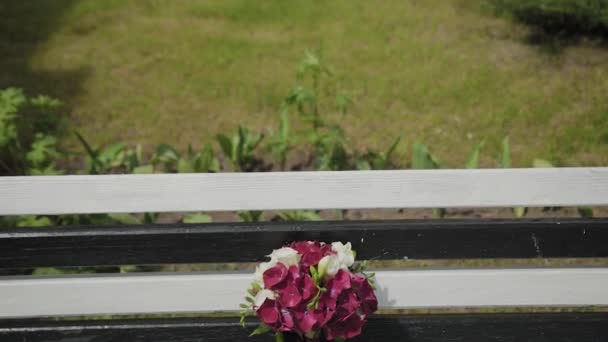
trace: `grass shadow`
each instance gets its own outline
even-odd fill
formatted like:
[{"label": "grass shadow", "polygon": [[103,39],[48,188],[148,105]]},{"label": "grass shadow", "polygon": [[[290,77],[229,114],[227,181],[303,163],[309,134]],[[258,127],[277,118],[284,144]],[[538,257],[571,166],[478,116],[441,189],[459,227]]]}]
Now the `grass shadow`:
[{"label": "grass shadow", "polygon": [[81,92],[81,86],[89,73],[88,69],[58,70],[36,70],[31,67],[31,61],[40,48],[61,25],[61,19],[66,11],[74,4],[76,0],[41,0],[37,1],[0,1],[0,90],[12,86],[22,88],[30,95],[41,94],[49,95],[67,102]]}]

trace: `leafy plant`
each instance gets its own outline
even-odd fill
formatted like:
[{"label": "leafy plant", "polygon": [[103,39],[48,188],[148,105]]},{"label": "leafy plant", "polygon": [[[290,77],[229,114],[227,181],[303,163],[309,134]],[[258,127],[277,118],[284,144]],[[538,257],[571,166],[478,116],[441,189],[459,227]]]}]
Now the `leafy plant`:
[{"label": "leafy plant", "polygon": [[199,173],[218,172],[220,169],[219,160],[215,156],[213,149],[208,142],[200,152],[195,152],[190,144],[188,148],[186,156],[179,158],[177,164],[177,171],[180,173]]},{"label": "leafy plant", "polygon": [[384,170],[390,168],[391,164],[391,157],[402,138],[403,134],[394,140],[394,141],[385,152],[377,152],[368,150],[366,153],[360,156],[355,153],[355,164],[357,169],[362,170]]},{"label": "leafy plant", "polygon": [[248,211],[242,211],[238,212],[238,216],[240,217],[243,222],[260,222],[263,214],[263,211],[251,210]]},{"label": "leafy plant", "polygon": [[217,140],[224,154],[228,159],[232,165],[233,169],[237,171],[252,171],[257,165],[258,161],[255,156],[256,149],[264,138],[264,135],[260,133],[253,133],[246,128],[239,125],[237,133],[230,138],[223,134],[217,134]]},{"label": "leafy plant", "polygon": [[8,88],[0,91],[0,172],[16,175],[33,173],[38,174],[53,174],[54,170],[50,168],[52,161],[48,160],[43,162],[37,158],[37,162],[48,164],[43,168],[38,165],[30,165],[26,155],[29,151],[30,145],[37,149],[33,153],[32,158],[42,157],[41,152],[46,150],[46,157],[50,157],[49,153],[57,153],[53,136],[54,131],[58,128],[60,120],[57,110],[62,105],[59,101],[46,96],[40,96],[28,98],[22,90],[17,88]]},{"label": "leafy plant", "polygon": [[[431,154],[427,146],[423,144],[419,143],[414,143],[413,146],[412,160],[411,164],[413,169],[440,169],[440,163],[436,157]],[[436,218],[443,218],[446,213],[446,208],[433,208],[433,216]]]},{"label": "leafy plant", "polygon": [[113,169],[123,165],[124,157],[124,152],[127,146],[123,143],[116,143],[102,149],[100,148],[93,148],[79,132],[74,132],[77,138],[87,153],[86,163],[88,167],[88,174],[101,174],[110,172]]},{"label": "leafy plant", "polygon": [[283,221],[317,221],[322,220],[320,216],[317,212],[308,210],[298,210],[294,211],[288,211],[279,213],[278,218]]},{"label": "leafy plant", "polygon": [[579,207],[578,206],[577,211],[581,217],[586,218],[593,218],[594,216],[593,208],[589,207]]},{"label": "leafy plant", "polygon": [[411,164],[413,169],[440,169],[440,164],[438,160],[435,156],[431,154],[427,146],[423,144],[419,143],[413,143],[412,158]]},{"label": "leafy plant", "polygon": [[268,146],[270,150],[275,156],[279,161],[279,165],[281,170],[286,170],[287,158],[288,154],[293,147],[295,143],[295,139],[290,133],[289,117],[288,112],[285,107],[281,110],[280,117],[279,128],[277,132],[272,135]]},{"label": "leafy plant", "polygon": [[479,168],[479,162],[480,154],[481,150],[485,143],[485,141],[483,141],[475,145],[472,151],[466,164],[466,168],[469,169],[475,169]]},{"label": "leafy plant", "polygon": [[184,215],[184,216],[182,220],[183,223],[191,223],[189,224],[198,223],[208,223],[212,222],[212,219],[210,215],[201,213],[191,213]]},{"label": "leafy plant", "polygon": [[19,216],[16,223],[17,227],[44,227],[51,226],[54,224],[49,217],[45,216],[29,215]]},{"label": "leafy plant", "polygon": [[174,172],[177,168],[180,158],[180,156],[176,149],[170,145],[166,144],[159,144],[156,148],[154,153],[151,159],[152,164],[168,172]]},{"label": "leafy plant", "polygon": [[7,88],[7,89],[0,91],[0,148],[6,148],[19,143],[18,138],[17,115],[22,107],[27,103],[27,99],[22,90],[15,88]]},{"label": "leafy plant", "polygon": [[318,170],[323,170],[338,171],[351,169],[350,156],[346,147],[346,143],[343,130],[339,126],[334,126],[319,130],[313,133],[314,137],[313,140],[314,144],[315,168]]},{"label": "leafy plant", "polygon": [[[306,51],[304,57],[299,64],[297,75],[297,83],[298,83],[290,95],[286,100],[287,103],[294,104],[298,107],[298,111],[305,119],[311,123],[315,131],[325,124],[321,117],[319,111],[318,95],[320,90],[322,76],[331,76],[332,73],[322,60],[319,54],[316,54],[310,51]],[[312,81],[311,86],[307,89],[305,85],[308,76]],[[306,106],[308,103],[308,109]]]},{"label": "leafy plant", "polygon": [[26,153],[26,158],[29,167],[28,174],[33,175],[57,175],[63,173],[56,169],[55,161],[57,160],[60,154],[57,149],[57,139],[52,136],[45,135],[42,133],[37,133],[35,139],[32,143],[30,151]]}]

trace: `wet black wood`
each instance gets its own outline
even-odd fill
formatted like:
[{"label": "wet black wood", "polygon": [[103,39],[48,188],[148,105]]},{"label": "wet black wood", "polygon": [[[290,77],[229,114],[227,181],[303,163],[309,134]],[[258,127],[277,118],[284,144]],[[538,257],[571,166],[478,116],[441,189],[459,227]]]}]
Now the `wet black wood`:
[{"label": "wet black wood", "polygon": [[[425,342],[463,341],[470,342],[514,341],[543,342],[608,342],[608,313],[539,313],[537,314],[461,314],[439,315],[385,316],[372,318],[364,330],[364,335],[351,341],[367,342],[390,341]],[[51,322],[26,320],[8,321],[0,321],[0,340],[7,342],[61,341],[66,342],[103,342],[107,341],[136,342],[163,342],[174,341],[184,342],[207,341],[212,342],[243,341],[254,342],[273,341],[273,337],[266,335],[249,338],[248,333],[254,329],[253,322],[244,329],[238,325],[237,319],[227,319],[177,319]]]},{"label": "wet black wood", "polygon": [[0,229],[0,268],[18,268],[60,266],[82,266],[105,265],[260,261],[273,249],[295,240],[351,241],[359,259],[449,259],[474,258],[551,258],[608,257],[608,219],[593,219],[588,220],[474,220],[462,221],[440,220],[412,221],[361,221],[274,223],[230,223],[124,226],[105,227],[37,228]]}]

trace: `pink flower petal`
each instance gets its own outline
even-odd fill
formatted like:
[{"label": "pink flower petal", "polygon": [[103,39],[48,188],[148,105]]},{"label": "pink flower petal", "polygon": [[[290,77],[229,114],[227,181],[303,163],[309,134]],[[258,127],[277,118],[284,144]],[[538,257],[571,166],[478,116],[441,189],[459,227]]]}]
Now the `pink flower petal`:
[{"label": "pink flower petal", "polygon": [[263,275],[264,287],[268,289],[273,289],[277,285],[281,283],[286,277],[288,272],[287,267],[281,263],[277,263],[277,265],[265,271]]},{"label": "pink flower petal", "polygon": [[256,312],[257,315],[262,322],[267,325],[272,326],[279,321],[279,312],[276,301],[270,299],[266,299]]},{"label": "pink flower petal", "polygon": [[289,283],[284,289],[280,291],[279,296],[279,300],[282,305],[289,308],[294,307],[300,304],[302,300],[302,298],[297,288],[293,284]]}]

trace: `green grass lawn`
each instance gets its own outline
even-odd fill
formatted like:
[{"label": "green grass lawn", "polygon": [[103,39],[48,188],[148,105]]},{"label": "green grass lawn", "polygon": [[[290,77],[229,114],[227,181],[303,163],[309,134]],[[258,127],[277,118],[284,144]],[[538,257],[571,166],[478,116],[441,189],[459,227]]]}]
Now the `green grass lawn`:
[{"label": "green grass lawn", "polygon": [[[514,166],[528,166],[536,156],[554,161],[557,165],[608,165],[608,50],[585,43],[550,52],[540,46],[527,44],[528,30],[480,9],[482,0],[287,1],[279,0],[252,1],[244,0],[199,1],[177,0],[55,0],[23,1],[11,0],[0,5],[0,87],[15,85],[32,92],[48,93],[68,103],[71,124],[93,142],[103,144],[120,140],[148,144],[164,142],[182,146],[210,141],[216,133],[234,129],[238,123],[263,130],[275,126],[278,106],[294,82],[296,67],[305,50],[322,48],[324,58],[336,74],[336,80],[327,86],[351,93],[355,103],[350,113],[344,118],[331,105],[325,108],[333,120],[342,122],[354,146],[385,147],[399,132],[405,132],[407,143],[400,146],[398,156],[404,165],[413,141],[425,142],[446,166],[462,167],[473,144],[485,138],[481,165],[496,168],[501,138],[510,135]],[[66,136],[64,145],[76,149],[75,139]]]}]

